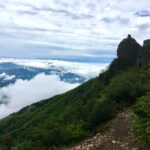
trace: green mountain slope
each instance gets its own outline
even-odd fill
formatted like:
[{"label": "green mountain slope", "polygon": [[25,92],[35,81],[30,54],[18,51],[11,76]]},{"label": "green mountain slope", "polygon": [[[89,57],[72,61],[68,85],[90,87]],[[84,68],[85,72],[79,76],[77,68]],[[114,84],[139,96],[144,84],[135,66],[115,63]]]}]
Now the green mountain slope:
[{"label": "green mountain slope", "polygon": [[[133,105],[138,97],[146,95],[149,91],[149,81],[148,83],[150,77],[149,62],[145,64],[142,67],[138,65],[137,60],[132,60],[132,58],[128,59],[128,53],[126,54],[124,59],[124,53],[112,62],[107,70],[99,75],[99,77],[90,80],[78,87],[68,92],[40,102],[34,104],[23,109],[16,113],[11,115],[4,119],[0,120],[0,149],[17,150],[43,150],[58,149],[69,145],[77,142],[91,135],[96,128],[96,127],[114,117],[122,107],[126,107],[126,105]],[[136,45],[135,41],[130,36],[124,43],[123,49],[127,47],[132,49],[130,45]],[[137,117],[136,128],[138,132],[140,124]],[[135,110],[138,116],[138,105]],[[135,50],[136,56],[139,50]],[[119,54],[121,53],[121,49],[119,49]],[[148,134],[146,140],[150,137]],[[141,136],[140,132],[137,133]],[[138,61],[140,62],[140,58]]]}]

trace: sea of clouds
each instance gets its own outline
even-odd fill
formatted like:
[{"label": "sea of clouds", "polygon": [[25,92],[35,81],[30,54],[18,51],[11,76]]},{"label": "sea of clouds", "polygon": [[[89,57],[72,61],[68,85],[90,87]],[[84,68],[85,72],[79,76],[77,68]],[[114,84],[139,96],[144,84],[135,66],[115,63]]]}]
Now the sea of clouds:
[{"label": "sea of clouds", "polygon": [[[78,83],[70,83],[60,80],[60,78],[57,74],[51,75],[47,75],[43,73],[40,73],[31,80],[26,80],[18,79],[15,83],[0,89],[0,93],[1,97],[5,97],[7,102],[3,103],[0,104],[0,119],[5,117],[12,113],[17,111],[24,107],[41,100],[49,98],[55,95],[57,95],[65,92],[78,86],[80,84]],[[63,71],[69,72],[77,74],[81,76],[85,76],[88,79],[92,78],[98,75],[100,71],[108,66],[108,64],[99,64],[72,62],[56,60],[46,60],[16,59],[0,59],[0,63],[12,62],[13,63],[27,67],[47,68],[52,67],[56,67],[60,69],[63,68]],[[4,72],[2,76],[6,75]],[[8,74],[7,77],[8,79]]]},{"label": "sea of clouds", "polygon": [[8,103],[1,104],[0,107],[0,118],[6,117],[8,115],[19,110],[20,109],[35,102],[54,96],[54,95],[63,93],[79,85],[80,84],[71,84],[60,80],[59,76],[54,75],[50,75],[40,74],[36,76],[31,80],[24,80],[26,81],[21,80],[17,80],[17,82],[16,83],[0,89],[0,94],[4,95],[8,95],[7,96],[9,99]]},{"label": "sea of clouds", "polygon": [[86,79],[94,77],[100,73],[100,71],[107,67],[110,64],[108,63],[91,63],[85,62],[87,63],[79,62],[75,62],[59,60],[54,60],[36,59],[23,59],[5,58],[0,58],[0,63],[5,63],[9,62],[12,63],[26,67],[42,68],[44,69],[55,68],[60,69],[66,72],[74,73],[81,76],[88,78]]}]

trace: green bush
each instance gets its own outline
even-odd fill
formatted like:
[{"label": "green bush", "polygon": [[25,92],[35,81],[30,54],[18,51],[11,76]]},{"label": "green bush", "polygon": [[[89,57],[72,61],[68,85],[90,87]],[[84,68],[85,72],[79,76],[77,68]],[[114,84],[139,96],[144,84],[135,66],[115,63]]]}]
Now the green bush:
[{"label": "green bush", "polygon": [[136,115],[136,118],[134,123],[134,127],[139,136],[143,139],[144,139],[147,145],[150,146],[150,93],[148,96],[144,96],[138,99],[138,101],[134,108],[134,111]]},{"label": "green bush", "polygon": [[93,129],[101,123],[105,121],[110,119],[114,114],[115,112],[115,104],[114,102],[110,100],[105,99],[103,100],[97,100],[94,106],[93,107],[90,117],[89,121],[89,125],[88,127],[89,129]]},{"label": "green bush", "polygon": [[47,149],[39,145],[38,144],[28,140],[29,141],[25,141],[19,144],[17,144],[19,145],[15,147],[11,150],[47,150]]},{"label": "green bush", "polygon": [[101,78],[101,83],[102,81],[105,85],[109,84],[110,80],[118,74],[119,72],[124,70],[124,71],[128,69],[132,66],[133,66],[133,62],[132,61],[128,61],[123,59],[117,58],[118,59],[114,59],[106,71],[101,73],[99,76],[100,80]]},{"label": "green bush", "polygon": [[134,70],[133,72],[133,70],[128,72],[123,72],[117,76],[113,78],[108,87],[106,91],[108,98],[109,98],[116,101],[116,102],[120,102],[124,101],[133,102],[137,97],[142,96],[145,92],[145,90],[142,83],[142,76],[138,71]]}]

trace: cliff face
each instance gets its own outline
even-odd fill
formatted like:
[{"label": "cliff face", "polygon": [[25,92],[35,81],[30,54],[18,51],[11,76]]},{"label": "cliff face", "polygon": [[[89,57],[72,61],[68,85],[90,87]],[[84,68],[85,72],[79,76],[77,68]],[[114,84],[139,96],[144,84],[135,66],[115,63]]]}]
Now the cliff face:
[{"label": "cliff face", "polygon": [[139,51],[141,47],[139,43],[137,43],[137,41],[130,36],[132,35],[130,35],[129,34],[127,38],[122,40],[118,47],[117,52],[117,54],[118,58],[126,60],[129,60],[130,62],[130,60],[134,62],[137,58]]},{"label": "cliff face", "polygon": [[149,64],[150,62],[150,38],[149,40],[145,40],[143,43],[143,48],[142,46],[139,52],[137,60],[139,68],[140,67],[141,67]]},{"label": "cliff face", "polygon": [[150,47],[150,39],[146,39],[148,40],[144,40],[144,44],[142,44],[146,47]]}]

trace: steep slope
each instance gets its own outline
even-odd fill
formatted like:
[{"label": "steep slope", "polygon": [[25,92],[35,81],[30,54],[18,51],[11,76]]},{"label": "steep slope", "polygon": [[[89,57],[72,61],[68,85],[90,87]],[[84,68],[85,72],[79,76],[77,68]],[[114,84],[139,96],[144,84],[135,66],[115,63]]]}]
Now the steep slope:
[{"label": "steep slope", "polygon": [[90,138],[87,139],[83,141],[77,145],[72,147],[71,150],[113,150],[129,150],[131,149],[140,150],[144,149],[143,145],[135,135],[133,130],[132,128],[133,120],[135,117],[134,113],[132,112],[130,108],[126,108],[126,109],[119,112],[115,118],[102,125],[96,130],[96,134]]},{"label": "steep slope", "polygon": [[[149,91],[149,87],[147,83],[150,77],[150,74],[148,64],[149,62],[142,68],[137,67],[137,62],[134,56],[134,61],[128,61],[128,58],[119,57],[114,60],[107,70],[99,75],[99,77],[90,80],[75,89],[61,95],[56,96],[50,99],[44,100],[27,107],[12,115],[0,121],[0,149],[25,150],[40,150],[59,149],[63,147],[80,141],[92,135],[96,128],[100,125],[105,123],[116,116],[120,110],[127,106],[132,106],[135,102],[137,98],[145,95]],[[134,43],[130,42],[127,42],[128,47],[130,47],[130,51],[134,50],[131,45]],[[134,55],[137,55],[137,51],[135,51]],[[125,49],[119,49],[120,52]]]},{"label": "steep slope", "polygon": [[[102,89],[98,86],[99,82],[99,78],[96,78],[71,91],[66,93],[62,95],[56,96],[54,98],[43,101],[32,105],[28,107],[23,109],[17,113],[12,115],[7,118],[3,119],[0,124],[0,131],[1,135],[8,133],[12,135],[13,137],[17,138],[19,142],[23,142],[27,140],[31,140],[33,139],[36,141],[40,140],[40,145],[45,145],[48,147],[52,145],[60,145],[69,143],[75,141],[77,141],[87,136],[89,132],[83,128],[84,125],[88,126],[88,121],[93,117],[89,114],[94,110],[94,104],[96,106],[98,102],[95,100],[98,94],[97,90],[98,91]],[[104,105],[103,103],[100,105]],[[102,120],[104,119],[106,118],[102,118]],[[105,108],[108,109],[110,108]],[[108,116],[109,118],[109,113]],[[89,127],[90,129],[90,124]]]}]

